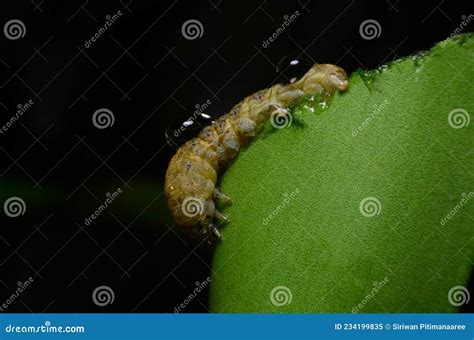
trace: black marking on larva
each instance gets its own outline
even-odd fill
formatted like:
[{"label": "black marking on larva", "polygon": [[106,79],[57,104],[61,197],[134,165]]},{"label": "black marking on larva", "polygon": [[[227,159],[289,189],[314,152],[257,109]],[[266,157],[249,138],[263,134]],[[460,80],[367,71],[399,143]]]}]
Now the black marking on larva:
[{"label": "black marking on larva", "polygon": [[226,126],[226,118],[227,117],[223,116],[219,118],[215,123],[218,134],[219,134],[223,133]]},{"label": "black marking on larva", "polygon": [[337,90],[343,91],[348,87],[347,75],[341,68],[329,64],[317,65],[312,67],[302,78],[287,85],[277,84],[268,89],[259,91],[246,98],[232,108],[230,112],[222,116],[210,125],[203,128],[199,134],[189,142],[180,147],[171,160],[166,174],[165,185],[165,193],[168,201],[168,205],[175,221],[190,237],[200,239],[206,238],[209,242],[222,237],[216,225],[229,220],[216,209],[214,200],[231,201],[228,197],[217,189],[216,184],[218,176],[227,167],[243,147],[249,143],[252,137],[262,129],[274,111],[289,113],[289,105],[296,99],[304,95],[316,95],[325,92],[332,94]]},{"label": "black marking on larva", "polygon": [[261,100],[263,96],[263,94],[267,91],[265,90],[261,90],[257,92],[251,97],[251,103],[255,103]]},{"label": "black marking on larva", "polygon": [[234,106],[230,111],[228,114],[229,118],[234,121],[239,118],[239,113],[241,106],[240,102],[239,104]]}]

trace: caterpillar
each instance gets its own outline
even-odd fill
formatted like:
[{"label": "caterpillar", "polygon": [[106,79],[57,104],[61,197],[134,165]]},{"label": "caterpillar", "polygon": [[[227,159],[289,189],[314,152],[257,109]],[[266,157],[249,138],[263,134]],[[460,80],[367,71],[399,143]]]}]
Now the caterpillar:
[{"label": "caterpillar", "polygon": [[198,136],[190,140],[180,147],[170,161],[165,178],[165,193],[169,209],[177,225],[191,238],[201,240],[206,239],[209,243],[222,238],[215,222],[228,222],[228,218],[216,209],[215,200],[220,200],[230,204],[230,198],[219,190],[216,186],[218,175],[232,159],[236,157],[242,147],[247,146],[251,140],[263,127],[270,118],[277,124],[284,122],[290,114],[288,108],[292,101],[304,95],[310,95],[324,93],[331,95],[337,90],[344,91],[349,87],[346,73],[342,68],[329,64],[315,64],[300,79],[288,84],[277,84],[267,89],[261,90],[245,98],[228,112],[202,129]]}]

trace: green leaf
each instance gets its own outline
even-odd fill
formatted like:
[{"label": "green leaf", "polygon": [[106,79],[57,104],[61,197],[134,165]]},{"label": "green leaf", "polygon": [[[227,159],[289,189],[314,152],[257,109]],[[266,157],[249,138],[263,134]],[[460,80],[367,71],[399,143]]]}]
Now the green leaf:
[{"label": "green leaf", "polygon": [[474,258],[474,124],[467,121],[474,112],[474,38],[471,34],[444,41],[422,56],[407,57],[373,72],[358,71],[350,77],[350,90],[343,94],[336,94],[327,110],[318,114],[311,112],[308,101],[294,109],[294,122],[290,127],[261,134],[238,158],[225,175],[221,184],[222,190],[233,198],[233,204],[223,210],[232,222],[223,228],[224,241],[217,246],[213,267],[211,294],[211,312],[455,312],[462,301]]}]

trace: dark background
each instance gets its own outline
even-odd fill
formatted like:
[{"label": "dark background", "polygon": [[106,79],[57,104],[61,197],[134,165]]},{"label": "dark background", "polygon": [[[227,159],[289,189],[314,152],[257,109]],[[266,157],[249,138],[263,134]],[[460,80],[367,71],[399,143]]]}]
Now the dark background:
[{"label": "dark background", "polygon": [[[211,103],[205,112],[213,117],[224,113],[245,96],[292,75],[293,70],[277,73],[275,69],[283,57],[296,57],[308,64],[322,62],[337,64],[350,73],[360,68],[370,69],[395,59],[426,49],[449,36],[472,10],[461,1],[322,1],[310,0],[288,1],[143,1],[131,0],[109,1],[69,1],[35,0],[0,2],[0,25],[11,19],[20,19],[26,26],[25,37],[10,41],[0,34],[0,126],[15,114],[17,105],[33,100],[34,105],[0,137],[0,203],[12,196],[22,197],[26,204],[25,214],[12,219],[0,213],[1,304],[15,291],[18,283],[32,277],[35,281],[8,307],[7,312],[171,312],[193,291],[196,282],[201,282],[211,275],[212,248],[189,242],[174,226],[164,206],[163,177],[169,160],[178,144],[197,131],[191,127],[178,139],[165,140],[165,132],[170,133],[195,111],[196,104]],[[106,194],[119,188],[124,192],[91,225],[85,225],[84,220],[102,204]],[[109,108],[115,116],[114,126],[98,130],[92,123],[92,114],[99,108]],[[114,292],[114,302],[104,307],[95,306],[91,298],[94,288],[108,285]],[[181,25],[188,19],[198,19],[204,27],[202,38],[186,40],[181,33]],[[382,30],[379,38],[365,41],[359,33],[359,25],[366,19],[378,20]],[[266,49],[261,44],[282,25],[285,15],[292,15],[297,9],[301,15]],[[124,14],[88,49],[85,44],[105,23],[107,15],[112,15],[119,10]],[[182,312],[207,312],[208,291],[198,295]]]}]

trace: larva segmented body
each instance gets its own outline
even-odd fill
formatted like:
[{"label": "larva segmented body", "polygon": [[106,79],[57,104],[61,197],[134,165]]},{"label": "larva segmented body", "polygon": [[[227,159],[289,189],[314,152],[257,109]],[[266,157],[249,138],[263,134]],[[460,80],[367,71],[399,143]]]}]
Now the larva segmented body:
[{"label": "larva segmented body", "polygon": [[311,95],[325,92],[332,95],[336,90],[344,91],[348,85],[347,76],[344,70],[331,64],[316,64],[298,81],[286,85],[278,84],[249,96],[233,107],[229,113],[225,114],[201,131],[198,136],[181,146],[171,160],[166,174],[165,185],[165,192],[168,202],[168,206],[175,221],[190,237],[200,239],[222,238],[213,220],[227,221],[226,217],[216,210],[214,199],[230,200],[215,187],[219,172],[235,157],[241,148],[247,145],[273,114],[290,114],[286,110],[292,101],[304,95]]}]

